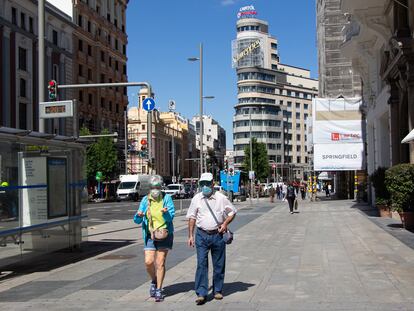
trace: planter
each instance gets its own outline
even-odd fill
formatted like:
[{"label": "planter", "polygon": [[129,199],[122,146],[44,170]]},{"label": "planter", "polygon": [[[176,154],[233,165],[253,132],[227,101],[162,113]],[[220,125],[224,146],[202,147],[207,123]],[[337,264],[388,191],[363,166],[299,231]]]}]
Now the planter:
[{"label": "planter", "polygon": [[386,217],[391,218],[391,216],[392,216],[390,207],[386,205],[376,205],[381,217]]},{"label": "planter", "polygon": [[410,230],[414,230],[414,212],[399,212],[403,226],[405,229]]}]

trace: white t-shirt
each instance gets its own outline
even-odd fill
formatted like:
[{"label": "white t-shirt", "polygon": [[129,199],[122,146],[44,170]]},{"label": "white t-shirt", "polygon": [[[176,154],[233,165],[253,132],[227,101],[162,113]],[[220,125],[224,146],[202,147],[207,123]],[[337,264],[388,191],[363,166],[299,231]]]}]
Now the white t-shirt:
[{"label": "white t-shirt", "polygon": [[[194,196],[192,200],[189,208],[187,212],[186,218],[196,220],[196,226],[204,230],[214,230],[218,228],[218,225],[211,214],[207,206],[205,196],[201,193],[199,193]],[[234,206],[228,199],[225,195],[219,192],[215,192],[214,194],[207,199],[209,205],[211,209],[214,213],[219,223],[222,224],[226,218],[233,215],[237,213],[237,210]]]}]

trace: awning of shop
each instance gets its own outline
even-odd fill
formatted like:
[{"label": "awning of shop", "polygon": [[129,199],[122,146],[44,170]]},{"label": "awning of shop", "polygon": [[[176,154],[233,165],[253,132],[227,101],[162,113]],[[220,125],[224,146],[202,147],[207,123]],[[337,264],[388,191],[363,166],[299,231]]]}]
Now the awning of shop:
[{"label": "awning of shop", "polygon": [[400,142],[402,143],[406,143],[413,142],[414,140],[414,129]]}]

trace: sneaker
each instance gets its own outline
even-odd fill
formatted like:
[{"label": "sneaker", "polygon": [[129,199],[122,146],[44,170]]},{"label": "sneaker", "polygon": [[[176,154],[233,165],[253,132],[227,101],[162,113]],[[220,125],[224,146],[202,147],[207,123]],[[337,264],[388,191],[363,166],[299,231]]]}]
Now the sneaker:
[{"label": "sneaker", "polygon": [[214,295],[214,299],[218,300],[222,300],[223,298],[223,297],[222,293],[218,292],[217,291]]},{"label": "sneaker", "polygon": [[155,297],[156,291],[156,283],[152,282],[150,287],[149,294],[150,292],[150,297]]},{"label": "sneaker", "polygon": [[292,212],[289,213],[292,214],[293,214],[293,210]]},{"label": "sneaker", "polygon": [[162,290],[160,289],[156,289],[155,294],[155,302],[160,302],[164,300],[164,295],[163,297]]},{"label": "sneaker", "polygon": [[198,305],[202,305],[206,302],[206,298],[203,296],[198,296],[195,302],[197,306]]}]

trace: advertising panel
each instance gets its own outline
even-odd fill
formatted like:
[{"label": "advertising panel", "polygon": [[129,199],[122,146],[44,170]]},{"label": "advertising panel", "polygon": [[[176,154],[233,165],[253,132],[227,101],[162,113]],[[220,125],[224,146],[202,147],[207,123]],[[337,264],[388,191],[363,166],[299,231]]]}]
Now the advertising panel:
[{"label": "advertising panel", "polygon": [[318,144],[333,143],[337,144],[348,143],[362,143],[362,116],[360,110],[361,100],[357,98],[348,100],[342,99],[337,99],[315,98],[313,101],[313,143]]},{"label": "advertising panel", "polygon": [[21,159],[20,166],[20,173],[21,185],[24,187],[21,192],[21,197],[23,226],[29,226],[41,223],[46,222],[48,218],[47,205],[47,177],[46,173],[47,169],[46,157],[25,157]]},{"label": "advertising panel", "polygon": [[313,101],[313,123],[312,127],[313,131],[314,157],[314,170],[319,171],[336,171],[359,170],[363,169],[364,153],[364,147],[362,133],[362,116],[360,110],[361,102],[360,98],[345,99],[315,98]]},{"label": "advertising panel", "polygon": [[364,151],[363,144],[359,143],[349,143],[345,144],[314,144],[314,171],[336,171],[359,170],[363,169],[363,153]]},{"label": "advertising panel", "polygon": [[240,38],[232,41],[232,64],[233,68],[248,67],[264,67],[264,59],[263,46],[262,39],[257,37],[251,37],[249,38]]}]

